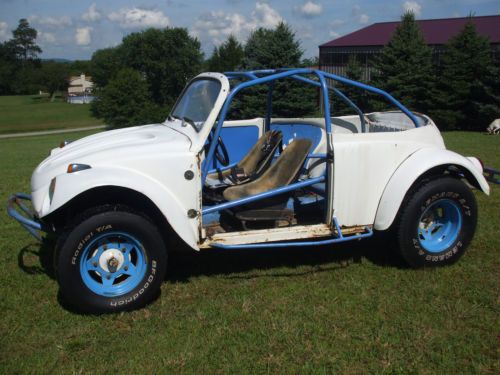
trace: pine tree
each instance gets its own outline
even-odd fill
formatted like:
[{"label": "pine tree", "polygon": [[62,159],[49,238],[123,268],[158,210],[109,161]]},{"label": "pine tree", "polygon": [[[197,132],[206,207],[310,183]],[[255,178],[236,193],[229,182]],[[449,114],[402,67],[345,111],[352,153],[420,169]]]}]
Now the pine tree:
[{"label": "pine tree", "polygon": [[[349,85],[340,84],[336,82],[335,87],[339,90],[363,111],[365,112],[369,110],[369,106],[367,93],[365,91]],[[363,70],[361,65],[355,55],[350,55],[347,64],[345,77],[355,81],[362,82],[363,80]],[[332,92],[330,93],[331,104],[331,109],[332,115],[342,115],[353,114],[355,113],[354,109],[343,100]]]},{"label": "pine tree", "polygon": [[217,48],[215,48],[211,57],[207,63],[209,71],[218,72],[232,71],[237,69],[242,63],[244,55],[244,50],[242,45],[237,40],[233,35],[230,35],[226,42],[225,42]]},{"label": "pine tree", "polygon": [[455,129],[484,130],[491,121],[500,116],[500,91],[499,87],[500,83],[499,70],[494,64],[488,39],[477,34],[474,24],[470,21],[459,34],[449,40],[441,60],[441,72],[437,92],[436,105],[431,114],[433,118],[439,126],[445,129]]},{"label": "pine tree", "polygon": [[[245,56],[243,60],[243,68],[250,70],[282,68],[295,68],[300,66],[303,53],[299,42],[295,38],[295,34],[286,23],[279,23],[275,29],[260,28],[252,32],[245,46]],[[316,89],[312,86],[290,79],[273,82],[273,98],[272,117],[301,117],[316,112]],[[232,115],[238,118],[264,117],[266,113],[267,87],[262,85],[246,90],[239,95],[233,106]]]},{"label": "pine tree", "polygon": [[13,38],[10,42],[13,46],[15,52],[18,58],[25,64],[28,60],[38,60],[38,54],[42,52],[41,48],[35,43],[37,36],[37,30],[31,27],[26,19],[20,19],[18,27],[12,31],[13,35]]},{"label": "pine tree", "polygon": [[434,88],[434,71],[432,63],[432,51],[425,43],[422,35],[412,12],[406,12],[402,17],[401,22],[396,29],[389,43],[383,48],[382,53],[376,62],[375,67],[378,71],[374,78],[374,85],[388,92],[412,110],[426,112],[431,105]]}]

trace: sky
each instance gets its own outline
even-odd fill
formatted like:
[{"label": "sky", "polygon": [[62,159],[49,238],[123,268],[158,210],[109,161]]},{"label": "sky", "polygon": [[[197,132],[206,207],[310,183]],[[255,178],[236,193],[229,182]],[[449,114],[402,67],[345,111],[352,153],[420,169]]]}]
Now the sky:
[{"label": "sky", "polygon": [[0,42],[12,38],[11,31],[17,27],[19,19],[26,18],[38,32],[37,43],[43,50],[41,58],[90,59],[95,50],[118,45],[125,35],[151,27],[186,27],[190,34],[199,39],[206,57],[210,56],[214,47],[225,41],[231,33],[244,43],[253,29],[260,27],[272,28],[282,21],[288,23],[300,41],[306,58],[317,56],[319,45],[377,22],[397,21],[405,10],[412,10],[418,19],[464,17],[472,13],[478,16],[500,14],[500,0],[360,0],[352,1],[330,0],[196,0],[189,1],[173,0],[109,0],[103,1],[77,0],[0,0]]}]

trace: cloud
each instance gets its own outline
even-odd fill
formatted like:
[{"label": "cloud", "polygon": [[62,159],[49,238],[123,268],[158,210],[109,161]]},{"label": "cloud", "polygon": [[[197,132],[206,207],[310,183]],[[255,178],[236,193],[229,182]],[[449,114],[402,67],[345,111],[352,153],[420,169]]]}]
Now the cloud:
[{"label": "cloud", "polygon": [[50,28],[62,28],[67,27],[72,25],[71,17],[67,16],[55,17],[43,17],[36,15],[32,15],[27,18],[29,22],[44,26]]},{"label": "cloud", "polygon": [[46,32],[42,31],[39,30],[37,36],[37,40],[38,38],[43,45],[43,43],[48,44],[53,44],[56,42],[56,38],[54,34],[50,32]]},{"label": "cloud", "polygon": [[116,22],[123,28],[132,28],[155,27],[167,27],[170,23],[169,18],[165,16],[161,10],[150,10],[134,7],[136,8],[123,8],[116,12],[113,12],[108,15],[109,20]]},{"label": "cloud", "polygon": [[218,45],[225,41],[229,35],[233,35],[240,40],[246,38],[251,31],[259,27],[269,28],[273,28],[283,20],[279,13],[266,3],[257,2],[254,10],[249,18],[239,13],[227,13],[223,11],[213,11],[200,15],[196,20],[191,32],[192,35],[204,41]]},{"label": "cloud", "polygon": [[322,10],[322,5],[316,3],[312,1],[308,1],[298,8],[299,13],[303,16],[307,18],[310,18],[315,17],[321,14]]},{"label": "cloud", "polygon": [[261,27],[268,28],[272,28],[276,26],[283,20],[279,13],[275,10],[268,5],[270,4],[265,3],[257,2],[255,11],[252,12],[252,17],[253,21],[258,23],[252,26],[252,28],[256,28],[256,26]]},{"label": "cloud", "polygon": [[229,35],[233,35],[237,37],[240,37],[248,32],[251,27],[244,16],[238,13],[231,13],[227,14],[222,11],[211,11],[213,12],[203,14],[195,21],[193,35],[201,39],[207,35],[211,38],[213,43],[217,45],[221,44]]},{"label": "cloud", "polygon": [[0,41],[4,41],[8,39],[9,35],[8,25],[6,22],[0,21]]},{"label": "cloud", "polygon": [[95,3],[94,3],[92,4],[91,4],[87,11],[82,15],[82,19],[89,22],[93,22],[98,21],[101,17],[101,15],[99,11],[98,11]]},{"label": "cloud", "polygon": [[369,16],[366,14],[361,14],[359,17],[359,23],[361,24],[365,24],[369,22]]},{"label": "cloud", "polygon": [[420,16],[421,14],[422,7],[418,2],[414,1],[407,1],[403,3],[403,8],[405,12],[409,11],[413,12],[416,17]]},{"label": "cloud", "polygon": [[334,38],[335,39],[339,37],[340,35],[339,33],[334,31],[330,31],[329,33],[330,37]]},{"label": "cloud", "polygon": [[93,29],[92,27],[88,26],[86,27],[78,28],[76,29],[75,38],[76,44],[82,46],[86,46],[90,44],[91,44],[92,40],[91,33]]},{"label": "cloud", "polygon": [[339,28],[346,24],[347,22],[346,20],[338,19],[331,21],[330,24],[331,28],[334,29],[334,30]]}]

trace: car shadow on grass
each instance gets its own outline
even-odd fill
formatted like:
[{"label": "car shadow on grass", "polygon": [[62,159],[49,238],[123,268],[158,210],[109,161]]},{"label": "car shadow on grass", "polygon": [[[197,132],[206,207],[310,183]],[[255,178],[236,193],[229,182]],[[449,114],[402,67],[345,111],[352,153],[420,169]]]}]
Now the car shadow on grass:
[{"label": "car shadow on grass", "polygon": [[[323,267],[320,271],[325,271],[347,267],[354,263],[361,263],[363,259],[376,265],[383,267],[408,268],[384,238],[376,236],[365,240],[320,246],[256,249],[226,250],[216,249],[204,250],[197,252],[184,247],[179,251],[170,251],[166,280],[170,282],[189,282],[190,278],[200,276],[225,275],[229,278],[278,277],[297,276],[305,273],[318,272],[318,269],[307,271],[293,270],[303,266],[323,266],[330,263],[330,267]],[[22,248],[18,254],[18,266],[24,272],[31,275],[45,274],[52,279],[56,279],[54,264],[54,241],[46,240],[39,244],[33,243]],[[282,267],[290,268],[290,272],[268,272],[264,275],[248,274],[251,270],[274,270]]]},{"label": "car shadow on grass", "polygon": [[[54,264],[54,242],[49,240],[45,240],[41,243],[33,243],[26,246],[21,249],[18,254],[18,265],[21,270],[26,273],[32,275],[45,274],[52,279],[56,279]],[[38,262],[34,261],[38,257]]]},{"label": "car shadow on grass", "polygon": [[[296,277],[319,272],[332,272],[345,268],[352,264],[367,262],[383,267],[407,268],[399,256],[395,255],[387,240],[378,236],[364,240],[323,246],[257,249],[225,250],[215,249],[196,252],[183,247],[182,251],[172,251],[169,255],[168,267],[165,282],[170,283],[189,283],[192,277],[205,276],[222,276],[229,279],[247,279],[263,277]],[[18,254],[18,266],[25,273],[31,275],[45,274],[52,279],[56,279],[54,264],[54,241],[47,240],[41,243],[32,243],[22,248]],[[66,310],[76,314],[82,314],[72,306],[58,292],[58,303]],[[298,269],[304,266],[310,266],[310,269]],[[267,271],[257,273],[251,271]],[[284,272],[283,267],[289,269]]]},{"label": "car shadow on grass", "polygon": [[[364,260],[382,267],[408,268],[385,239],[376,237],[368,239],[324,246],[256,249],[226,250],[217,249],[203,250],[199,252],[191,251],[177,251],[169,253],[169,259],[166,280],[173,283],[180,282],[189,282],[192,277],[202,276],[223,275],[228,278],[283,277],[292,277],[314,272],[321,272],[344,268],[352,264],[360,263]],[[297,269],[303,266],[324,266],[306,271]],[[283,267],[290,268],[289,272],[280,271],[275,273],[271,270]],[[264,274],[248,273],[254,270],[264,270],[271,271]]]}]

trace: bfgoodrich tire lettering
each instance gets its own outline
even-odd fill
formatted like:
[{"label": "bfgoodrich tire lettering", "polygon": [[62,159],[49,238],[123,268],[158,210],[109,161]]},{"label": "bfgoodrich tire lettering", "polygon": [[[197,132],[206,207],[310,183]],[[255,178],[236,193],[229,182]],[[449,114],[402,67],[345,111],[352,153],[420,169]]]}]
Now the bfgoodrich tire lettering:
[{"label": "bfgoodrich tire lettering", "polygon": [[406,262],[412,267],[439,266],[454,263],[463,255],[474,234],[477,221],[477,204],[474,196],[470,189],[460,180],[452,177],[442,177],[430,181],[423,185],[409,198],[401,209],[397,230],[397,240],[400,253]]},{"label": "bfgoodrich tire lettering", "polygon": [[58,280],[63,298],[79,311],[94,313],[115,312],[140,308],[153,299],[158,292],[164,277],[167,258],[164,242],[156,227],[146,217],[126,211],[104,211],[85,218],[71,229],[60,249],[58,257]]}]

